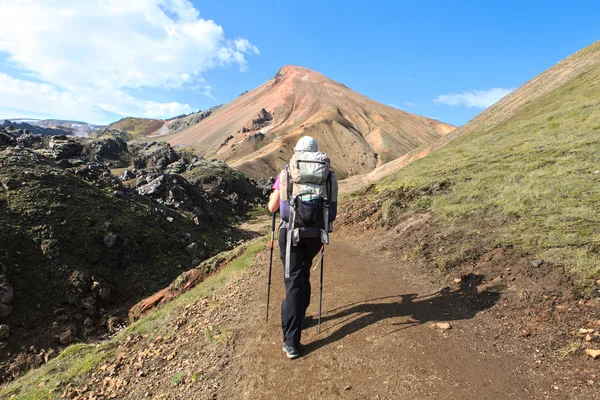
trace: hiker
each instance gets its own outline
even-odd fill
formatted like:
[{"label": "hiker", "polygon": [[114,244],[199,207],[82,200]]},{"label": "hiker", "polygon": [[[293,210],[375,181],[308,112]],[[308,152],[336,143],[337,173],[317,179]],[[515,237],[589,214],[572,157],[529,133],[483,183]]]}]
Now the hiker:
[{"label": "hiker", "polygon": [[270,197],[268,207],[270,212],[274,213],[279,209],[282,221],[279,231],[280,258],[284,266],[284,280],[286,295],[281,307],[281,315],[283,335],[283,350],[288,358],[293,359],[299,357],[299,352],[302,326],[311,297],[310,270],[314,257],[321,251],[323,256],[324,244],[328,243],[328,234],[331,230],[337,213],[337,179],[329,167],[329,160],[325,154],[318,151],[317,141],[313,137],[305,136],[299,140],[294,148],[294,154],[288,166],[279,174],[273,186],[273,191]]}]

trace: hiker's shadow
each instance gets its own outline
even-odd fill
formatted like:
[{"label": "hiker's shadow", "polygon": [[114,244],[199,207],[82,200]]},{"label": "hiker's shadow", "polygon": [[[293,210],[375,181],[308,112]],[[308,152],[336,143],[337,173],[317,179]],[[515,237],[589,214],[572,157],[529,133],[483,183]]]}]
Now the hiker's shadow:
[{"label": "hiker's shadow", "polygon": [[[470,274],[463,279],[458,288],[454,289],[446,287],[437,292],[430,295],[419,296],[413,293],[367,300],[364,302],[351,304],[329,311],[322,319],[322,327],[321,334],[326,336],[306,345],[304,350],[311,352],[341,339],[368,326],[384,320],[401,317],[409,317],[405,322],[391,323],[398,328],[386,333],[388,334],[419,325],[432,321],[453,321],[473,318],[477,313],[493,306],[500,298],[500,294],[495,291],[486,290],[478,291],[478,287],[484,278],[480,275]],[[311,325],[317,324],[314,318]]]}]

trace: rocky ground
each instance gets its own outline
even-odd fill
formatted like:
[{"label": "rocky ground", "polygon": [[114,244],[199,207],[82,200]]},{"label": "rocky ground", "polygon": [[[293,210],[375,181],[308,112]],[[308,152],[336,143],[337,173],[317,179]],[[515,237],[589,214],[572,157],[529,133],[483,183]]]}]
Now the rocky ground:
[{"label": "rocky ground", "polygon": [[189,153],[174,150],[170,145],[160,142],[130,145],[117,136],[98,139],[89,139],[60,135],[45,137],[9,126],[0,130],[0,236],[2,240],[0,256],[0,371],[3,379],[10,379],[29,368],[38,366],[56,355],[61,348],[74,342],[94,340],[115,330],[125,322],[129,308],[142,298],[163,288],[181,273],[200,264],[205,259],[253,235],[238,228],[239,222],[252,207],[264,201],[263,187],[218,161],[206,160]]}]

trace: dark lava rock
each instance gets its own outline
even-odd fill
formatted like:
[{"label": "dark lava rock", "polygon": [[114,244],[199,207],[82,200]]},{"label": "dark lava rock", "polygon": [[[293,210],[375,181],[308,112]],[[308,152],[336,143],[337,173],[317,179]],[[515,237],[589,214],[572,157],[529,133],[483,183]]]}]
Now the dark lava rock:
[{"label": "dark lava rock", "polygon": [[135,152],[137,156],[134,161],[134,166],[136,169],[151,168],[159,170],[163,170],[170,164],[180,159],[180,157],[168,143],[164,142],[152,142],[141,149],[135,148]]},{"label": "dark lava rock", "polygon": [[88,159],[100,162],[111,162],[111,165],[121,168],[130,165],[131,161],[131,155],[129,152],[127,143],[122,139],[118,137],[109,137],[105,138],[102,138],[98,140],[88,141],[85,146],[83,153]]},{"label": "dark lava rock", "polygon": [[130,170],[128,169],[126,170],[125,170],[121,177],[121,179],[125,181],[128,180],[134,179],[136,178],[136,174]]},{"label": "dark lava rock", "polygon": [[184,209],[191,210],[195,207],[203,207],[206,203],[204,193],[200,187],[192,185],[183,176],[172,174],[163,174],[143,185],[136,188],[137,192],[141,195],[148,196],[160,203],[178,209]]},{"label": "dark lava rock", "polygon": [[38,135],[28,133],[23,135],[22,135],[17,138],[17,144],[24,147],[34,149],[41,149],[44,145],[42,137]]},{"label": "dark lava rock", "polygon": [[211,115],[214,110],[220,106],[217,106],[212,108],[205,111],[198,111],[197,113],[193,113],[186,116],[184,115],[177,117],[176,121],[169,125],[169,133],[173,133],[187,128],[198,123]]},{"label": "dark lava rock", "polygon": [[273,118],[271,114],[263,108],[261,110],[256,118],[252,120],[248,127],[251,130],[258,130],[263,128],[269,125],[271,122]]},{"label": "dark lava rock", "polygon": [[83,149],[83,145],[76,140],[70,139],[63,135],[59,135],[52,138],[50,142],[49,147],[52,152],[53,158],[57,160],[74,157],[79,157],[82,153]]},{"label": "dark lava rock", "polygon": [[13,146],[16,144],[16,140],[10,135],[1,130],[0,131],[0,148],[5,147]]}]

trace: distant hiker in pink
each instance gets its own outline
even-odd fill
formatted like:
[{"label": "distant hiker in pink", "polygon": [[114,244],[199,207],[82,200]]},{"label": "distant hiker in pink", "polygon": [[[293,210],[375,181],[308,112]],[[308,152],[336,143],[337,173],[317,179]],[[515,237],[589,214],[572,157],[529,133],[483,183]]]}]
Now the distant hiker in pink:
[{"label": "distant hiker in pink", "polygon": [[311,297],[310,270],[314,257],[321,251],[321,265],[323,261],[324,246],[329,240],[329,234],[332,230],[337,211],[337,180],[335,174],[330,168],[330,161],[325,153],[319,152],[316,140],[308,136],[300,138],[294,149],[294,154],[289,164],[278,176],[273,186],[273,191],[270,197],[268,207],[271,212],[280,211],[282,222],[279,232],[280,257],[284,267],[284,280],[286,295],[281,307],[283,342],[282,348],[289,359],[299,358],[302,326]]}]

